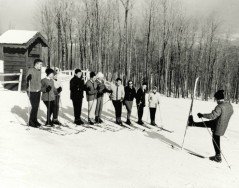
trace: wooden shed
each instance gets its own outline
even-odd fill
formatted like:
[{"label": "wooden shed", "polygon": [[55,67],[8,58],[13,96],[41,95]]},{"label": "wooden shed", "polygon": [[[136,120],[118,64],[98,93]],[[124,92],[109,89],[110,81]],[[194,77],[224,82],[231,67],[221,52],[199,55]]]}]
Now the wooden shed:
[{"label": "wooden shed", "polygon": [[[42,58],[42,47],[46,47],[48,46],[47,42],[40,32],[36,31],[16,30],[8,30],[0,36],[0,60],[2,59],[4,61],[3,66],[4,73],[19,73],[20,69],[23,69],[23,76],[22,89],[26,89],[26,85],[25,76],[28,69],[28,68],[33,67],[33,63],[35,59],[40,58]],[[4,88],[12,89],[16,87],[16,84],[9,84],[4,86],[6,87]],[[3,79],[6,81],[15,79],[17,78],[11,77],[7,77]]]}]

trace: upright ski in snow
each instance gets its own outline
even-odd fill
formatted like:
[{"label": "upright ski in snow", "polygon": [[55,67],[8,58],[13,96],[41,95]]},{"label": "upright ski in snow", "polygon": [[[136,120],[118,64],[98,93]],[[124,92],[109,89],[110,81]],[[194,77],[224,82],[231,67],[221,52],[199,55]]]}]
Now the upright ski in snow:
[{"label": "upright ski in snow", "polygon": [[197,77],[195,82],[193,95],[192,96],[191,104],[188,117],[187,118],[187,123],[184,135],[182,144],[181,149],[183,149],[185,138],[188,126],[189,121],[188,123],[188,118],[192,113],[193,106],[194,102],[194,100],[196,93],[197,89],[197,85],[199,78],[200,77]]}]

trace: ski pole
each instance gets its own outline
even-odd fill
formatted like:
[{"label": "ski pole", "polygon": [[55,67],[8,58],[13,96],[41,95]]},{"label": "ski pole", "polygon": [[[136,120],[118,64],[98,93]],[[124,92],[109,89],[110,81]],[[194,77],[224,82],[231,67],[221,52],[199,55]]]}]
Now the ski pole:
[{"label": "ski pole", "polygon": [[31,100],[30,102],[31,98],[30,90],[31,86],[31,81],[29,81],[28,92],[29,99],[28,108],[28,117],[27,130],[30,130],[30,124],[29,126],[30,122],[30,110],[31,106],[30,108],[31,104]]},{"label": "ski pole", "polygon": [[219,147],[215,141],[215,140],[212,135],[212,134],[208,129],[208,127],[207,127],[205,122],[204,121],[202,117],[201,119],[205,127],[206,128],[207,128],[208,133],[209,133],[212,138],[212,139],[216,146],[220,151],[223,157],[226,162],[229,169],[231,170],[231,167],[226,159],[226,158]]}]

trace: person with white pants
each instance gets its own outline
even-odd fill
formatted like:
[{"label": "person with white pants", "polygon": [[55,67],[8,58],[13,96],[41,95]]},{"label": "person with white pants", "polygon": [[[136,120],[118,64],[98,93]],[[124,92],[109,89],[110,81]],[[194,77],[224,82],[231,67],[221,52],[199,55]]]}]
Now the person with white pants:
[{"label": "person with white pants", "polygon": [[89,124],[94,125],[95,113],[96,106],[97,100],[97,91],[96,74],[93,72],[90,73],[90,78],[86,83],[86,93],[88,104],[88,118]]}]

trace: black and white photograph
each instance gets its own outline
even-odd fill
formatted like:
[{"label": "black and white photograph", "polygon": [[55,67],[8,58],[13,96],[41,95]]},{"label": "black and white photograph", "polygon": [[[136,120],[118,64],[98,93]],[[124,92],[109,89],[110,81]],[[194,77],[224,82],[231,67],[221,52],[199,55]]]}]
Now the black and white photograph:
[{"label": "black and white photograph", "polygon": [[0,188],[239,188],[239,29],[239,0],[0,0],[0,184]]}]

